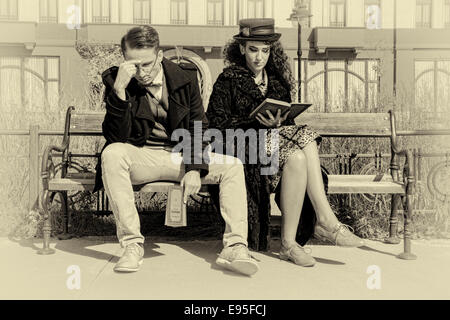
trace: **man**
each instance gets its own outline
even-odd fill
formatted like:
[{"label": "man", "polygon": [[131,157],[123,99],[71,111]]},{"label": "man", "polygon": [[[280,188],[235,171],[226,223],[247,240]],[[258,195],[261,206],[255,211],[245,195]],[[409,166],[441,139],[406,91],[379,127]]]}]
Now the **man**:
[{"label": "man", "polygon": [[[133,27],[122,39],[121,46],[125,61],[118,67],[113,67],[105,71],[102,76],[105,90],[106,113],[103,124],[103,134],[107,142],[102,152],[101,159],[97,172],[96,190],[100,189],[102,181],[111,205],[116,223],[118,240],[125,251],[114,269],[119,272],[132,272],[138,270],[143,261],[144,247],[144,238],[140,231],[140,223],[134,201],[133,184],[142,184],[158,180],[179,181],[183,189],[184,202],[191,195],[197,193],[200,189],[202,181],[219,183],[220,193],[220,210],[226,224],[223,240],[224,247],[216,262],[220,265],[233,271],[248,275],[254,274],[258,269],[258,265],[248,252],[247,243],[247,208],[243,166],[238,159],[210,152],[208,162],[203,158],[203,150],[194,147],[195,139],[203,141],[202,137],[194,136],[194,122],[200,122],[204,131],[207,125],[196,75],[189,65],[178,65],[164,58],[159,46],[159,34],[150,26]],[[180,154],[171,151],[174,145],[170,138],[175,130],[188,130],[191,136],[190,154]],[[203,142],[203,149],[208,145]]]}]

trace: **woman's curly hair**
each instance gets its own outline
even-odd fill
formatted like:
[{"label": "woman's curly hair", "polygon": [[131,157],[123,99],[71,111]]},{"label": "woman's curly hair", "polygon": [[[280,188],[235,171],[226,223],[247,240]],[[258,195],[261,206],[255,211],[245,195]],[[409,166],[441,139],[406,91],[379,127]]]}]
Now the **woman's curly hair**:
[{"label": "woman's curly hair", "polygon": [[[280,42],[278,41],[264,42],[264,43],[270,46],[270,55],[266,67],[265,67],[268,73],[274,75],[282,84],[285,87],[290,91],[292,96],[295,96],[296,91],[295,78],[293,77],[287,54],[284,51]],[[223,52],[224,59],[227,66],[237,66],[246,67],[246,61],[245,56],[241,54],[239,45],[241,44],[245,46],[245,41],[233,39],[225,45]]]}]

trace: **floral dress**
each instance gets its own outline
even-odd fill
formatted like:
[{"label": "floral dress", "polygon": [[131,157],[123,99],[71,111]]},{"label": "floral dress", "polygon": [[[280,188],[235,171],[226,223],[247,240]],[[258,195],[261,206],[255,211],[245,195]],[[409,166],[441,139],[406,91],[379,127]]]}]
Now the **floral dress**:
[{"label": "floral dress", "polygon": [[[273,151],[272,141],[273,131],[278,130],[278,136],[279,160],[278,164],[279,168],[275,174],[269,176],[270,189],[272,193],[275,191],[280,181],[284,167],[289,157],[296,152],[303,149],[305,146],[314,141],[319,145],[322,139],[322,137],[316,132],[312,130],[306,125],[289,125],[285,125],[279,128],[271,129],[268,130],[266,136],[266,152],[269,157],[272,155]],[[264,97],[266,97],[268,85],[268,79],[266,71],[264,69],[261,82],[254,81]]]},{"label": "floral dress", "polygon": [[280,181],[284,167],[289,157],[299,150],[301,150],[310,143],[314,141],[319,145],[322,139],[322,137],[316,132],[312,130],[306,125],[289,125],[274,129],[268,130],[266,138],[266,151],[268,156],[272,156],[272,136],[274,130],[278,130],[278,134],[279,138],[278,142],[279,154],[279,164],[278,162],[279,170],[274,174],[269,176],[270,189],[273,194]]}]

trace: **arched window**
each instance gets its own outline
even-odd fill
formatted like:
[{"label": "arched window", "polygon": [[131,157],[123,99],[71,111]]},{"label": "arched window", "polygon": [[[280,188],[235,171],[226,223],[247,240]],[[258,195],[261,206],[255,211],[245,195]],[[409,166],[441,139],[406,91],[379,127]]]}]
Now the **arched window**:
[{"label": "arched window", "polygon": [[212,79],[210,70],[208,64],[198,55],[192,51],[178,47],[177,48],[168,50],[164,52],[164,56],[168,59],[177,63],[190,63],[196,66],[198,73],[198,80],[204,108],[206,109],[208,105],[210,95],[212,91]]},{"label": "arched window", "polygon": [[302,92],[302,100],[313,103],[312,111],[317,112],[371,112],[376,111],[380,84],[379,67],[379,61],[370,59],[344,60],[310,60],[302,59],[302,80],[301,84]]},{"label": "arched window", "polygon": [[419,60],[415,62],[415,105],[424,111],[435,112],[448,112],[450,104],[450,60]]},{"label": "arched window", "polygon": [[16,57],[0,57],[0,105],[1,109],[9,112],[20,110],[25,110],[32,112],[47,110],[50,108],[58,108],[59,98],[59,57],[28,57],[24,58]]}]

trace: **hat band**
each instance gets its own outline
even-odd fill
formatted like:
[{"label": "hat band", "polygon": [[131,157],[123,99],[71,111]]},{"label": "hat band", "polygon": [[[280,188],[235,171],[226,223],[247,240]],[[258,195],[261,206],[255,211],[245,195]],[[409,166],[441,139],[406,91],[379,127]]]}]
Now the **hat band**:
[{"label": "hat band", "polygon": [[263,35],[270,35],[274,33],[274,32],[273,28],[257,28],[259,29],[255,29],[251,30],[251,35],[256,35],[254,36]]},{"label": "hat band", "polygon": [[270,27],[266,27],[250,28],[250,31],[248,27],[241,28],[240,32],[241,34],[242,35],[246,37],[259,36],[263,36],[272,35],[274,34],[274,30],[273,28],[269,26]]}]

